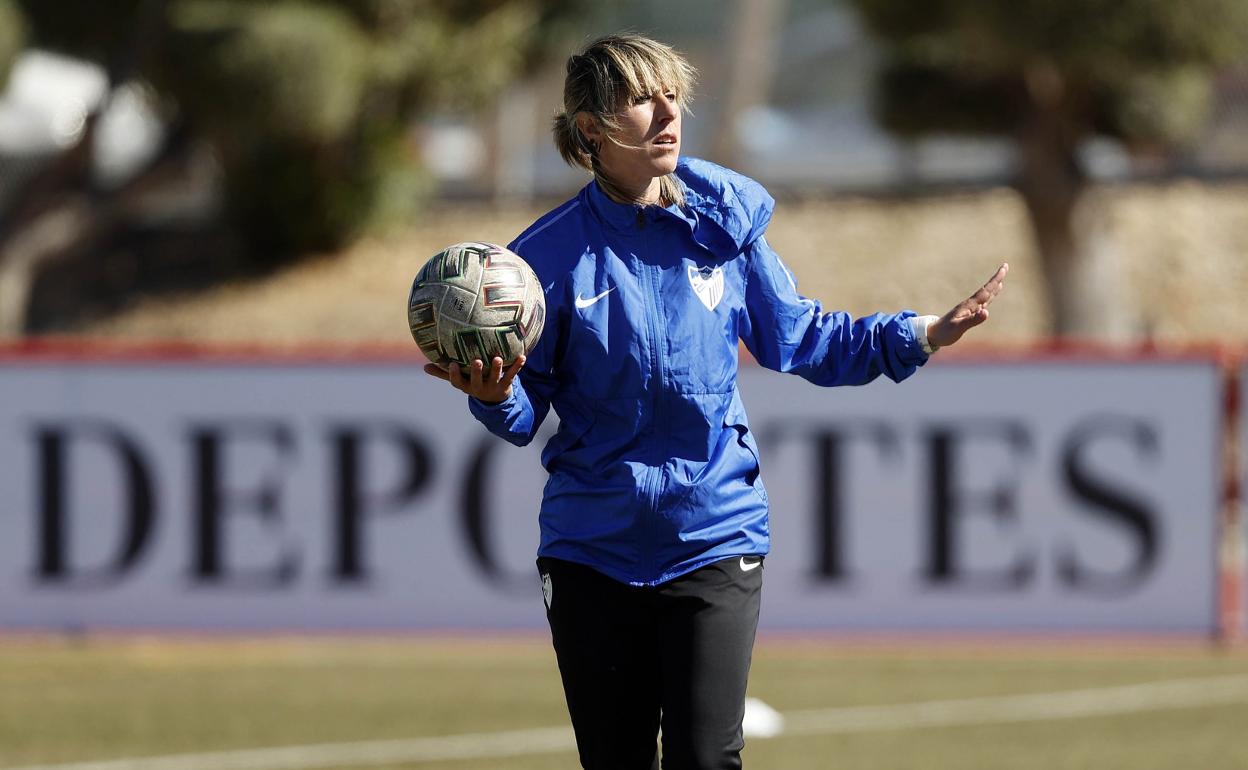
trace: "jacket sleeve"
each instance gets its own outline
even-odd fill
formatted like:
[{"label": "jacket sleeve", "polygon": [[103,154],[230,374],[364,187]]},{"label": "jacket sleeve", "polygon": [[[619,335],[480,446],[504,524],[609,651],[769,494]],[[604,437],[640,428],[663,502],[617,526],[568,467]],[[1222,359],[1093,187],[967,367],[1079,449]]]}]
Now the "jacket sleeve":
[{"label": "jacket sleeve", "polygon": [[532,441],[549,410],[551,394],[556,386],[553,378],[530,370],[528,362],[512,384],[512,393],[508,399],[498,404],[487,404],[472,397],[468,398],[470,411],[489,431],[515,445],[524,446]]},{"label": "jacket sleeve", "polygon": [[856,319],[843,312],[824,313],[819,302],[798,294],[795,278],[762,236],[747,246],[746,311],[741,327],[741,339],[761,365],[777,371],[796,374],[818,385],[826,386],[866,384],[882,374],[895,381],[905,379],[928,359],[910,321],[916,314],[908,310],[894,315],[875,314]]},{"label": "jacket sleeve", "polygon": [[[559,311],[554,297],[546,296],[545,328],[540,339],[526,357],[526,363],[512,383],[512,395],[500,404],[487,404],[472,397],[468,398],[470,411],[489,431],[515,445],[524,446],[532,441],[550,409],[551,400],[558,386],[555,371],[558,343]],[[513,241],[508,248],[519,254],[517,242]]]}]

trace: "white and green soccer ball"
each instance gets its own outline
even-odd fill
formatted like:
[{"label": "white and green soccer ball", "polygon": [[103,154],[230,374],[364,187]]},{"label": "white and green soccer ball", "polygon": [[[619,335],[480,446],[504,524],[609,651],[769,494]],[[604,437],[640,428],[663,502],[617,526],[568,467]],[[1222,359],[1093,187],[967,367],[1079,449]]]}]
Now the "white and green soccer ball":
[{"label": "white and green soccer ball", "polygon": [[430,361],[445,368],[453,362],[466,366],[479,358],[488,366],[494,357],[500,357],[506,366],[533,349],[544,328],[545,312],[544,294],[534,271],[520,256],[497,244],[466,242],[451,246],[432,257],[415,276],[408,300],[408,322],[413,338]]}]

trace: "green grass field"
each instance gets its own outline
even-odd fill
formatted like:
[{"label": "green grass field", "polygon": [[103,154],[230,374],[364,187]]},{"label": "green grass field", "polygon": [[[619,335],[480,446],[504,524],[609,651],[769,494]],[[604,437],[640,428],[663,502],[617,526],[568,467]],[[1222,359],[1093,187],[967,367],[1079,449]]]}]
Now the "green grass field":
[{"label": "green grass field", "polygon": [[[96,766],[101,770],[213,767],[383,767],[432,769],[556,770],[579,767],[565,733],[567,723],[552,652],[543,639],[309,638],[237,639],[99,638],[79,639],[0,637],[0,769],[172,755],[330,744],[342,746],[298,749],[293,755],[238,755],[234,765],[219,757]],[[756,652],[750,693],[787,715],[794,730],[788,734],[747,740],[746,766],[755,770],[808,769],[1051,770],[1055,768],[1237,770],[1248,767],[1248,654],[1191,644],[1130,642],[883,642],[763,639]],[[460,756],[423,737],[476,734],[454,744]],[[514,738],[492,733],[518,730],[513,741],[526,753],[505,755]],[[375,755],[378,745],[399,752],[388,759]],[[1168,682],[1124,691],[1125,685]]]}]

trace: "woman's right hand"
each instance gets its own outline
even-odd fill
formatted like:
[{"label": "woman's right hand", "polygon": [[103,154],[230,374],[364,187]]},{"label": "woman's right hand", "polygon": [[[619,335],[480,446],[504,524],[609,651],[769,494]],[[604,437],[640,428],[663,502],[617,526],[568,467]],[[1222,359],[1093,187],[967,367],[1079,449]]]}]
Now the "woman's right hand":
[{"label": "woman's right hand", "polygon": [[493,357],[488,372],[480,359],[475,359],[469,367],[462,368],[455,362],[445,369],[433,363],[424,365],[424,371],[431,376],[450,382],[455,388],[484,403],[491,404],[501,403],[510,397],[512,390],[512,381],[526,362],[526,356],[521,356],[504,372],[502,358]]}]

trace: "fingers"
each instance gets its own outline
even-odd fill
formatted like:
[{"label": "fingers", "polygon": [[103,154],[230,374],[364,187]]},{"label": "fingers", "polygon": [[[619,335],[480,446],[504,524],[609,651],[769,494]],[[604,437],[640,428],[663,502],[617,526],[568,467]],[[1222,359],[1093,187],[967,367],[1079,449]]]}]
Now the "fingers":
[{"label": "fingers", "polygon": [[470,366],[469,393],[472,395],[477,395],[482,393],[484,372],[484,363],[479,359],[475,359]]},{"label": "fingers", "polygon": [[483,362],[478,358],[469,365],[465,366],[452,362],[445,370],[433,364],[425,364],[424,371],[428,374],[450,382],[455,388],[469,395],[487,400],[495,400],[495,396],[505,395],[510,387],[512,381],[526,362],[526,357],[521,356],[504,370],[504,363],[501,357],[492,357],[488,370]]},{"label": "fingers", "polygon": [[929,342],[938,347],[944,347],[958,341],[966,331],[982,324],[991,317],[987,306],[1003,290],[1004,280],[1009,271],[1009,263],[1002,263],[990,279],[976,292],[928,328]]},{"label": "fingers", "polygon": [[450,375],[447,370],[434,364],[430,363],[424,366],[424,373],[445,381],[450,381]]},{"label": "fingers", "polygon": [[[509,387],[512,381],[528,359],[524,356],[519,356],[508,368],[506,373],[501,379],[499,384],[505,388]],[[501,359],[494,359],[497,361],[501,364]]]},{"label": "fingers", "polygon": [[459,390],[467,392],[466,387],[466,379],[458,363],[452,362],[448,367],[448,378],[452,385]]},{"label": "fingers", "polygon": [[481,381],[480,368],[482,363],[478,360],[465,368],[456,362],[450,363],[447,368],[447,380],[457,389],[472,396],[475,390],[479,391]]},{"label": "fingers", "polygon": [[468,394],[483,400],[495,400],[494,396],[498,390],[498,382],[501,375],[501,358],[496,357],[491,360],[488,374],[483,360],[476,359],[472,362]]},{"label": "fingers", "polygon": [[989,280],[970,298],[981,307],[986,307],[1000,292],[1004,286],[1003,281],[1009,270],[1009,263],[1003,263]]},{"label": "fingers", "polygon": [[1004,280],[1009,271],[1009,267],[1008,263],[1003,263],[985,285],[985,288],[990,290],[994,298],[1003,288],[1004,284]]}]

